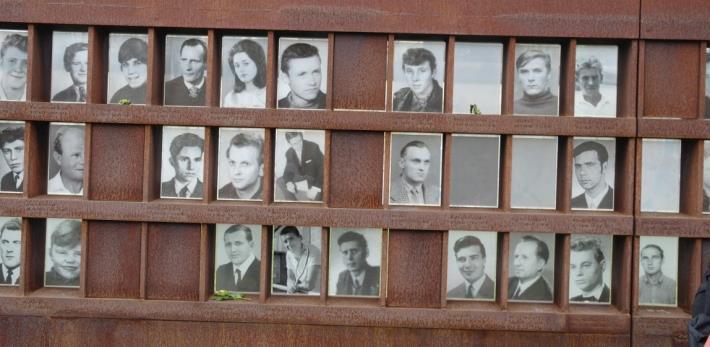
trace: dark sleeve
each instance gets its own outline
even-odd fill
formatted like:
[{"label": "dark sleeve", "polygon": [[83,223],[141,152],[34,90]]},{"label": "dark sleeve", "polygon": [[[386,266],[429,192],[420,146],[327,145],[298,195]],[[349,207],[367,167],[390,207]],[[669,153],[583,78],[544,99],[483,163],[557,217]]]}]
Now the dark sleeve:
[{"label": "dark sleeve", "polygon": [[282,176],[284,182],[294,182],[294,177],[298,174],[300,165],[299,166],[297,155],[296,157],[295,150],[289,148],[285,154],[286,160],[286,165]]},{"label": "dark sleeve", "polygon": [[324,156],[317,144],[314,143],[314,152],[312,160],[313,168],[315,172],[313,172],[313,181],[311,185],[322,189],[323,185],[323,173],[324,169],[323,166],[323,162]]}]

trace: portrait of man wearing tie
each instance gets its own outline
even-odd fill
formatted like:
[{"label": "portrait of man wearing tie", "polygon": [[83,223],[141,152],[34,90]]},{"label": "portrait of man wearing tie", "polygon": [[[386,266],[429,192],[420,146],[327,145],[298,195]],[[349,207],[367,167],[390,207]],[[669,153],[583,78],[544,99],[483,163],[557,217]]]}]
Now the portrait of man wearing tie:
[{"label": "portrait of man wearing tie", "polygon": [[[226,257],[230,261],[219,266],[216,271],[215,278],[215,291],[224,290],[246,293],[254,293],[259,292],[260,286],[260,261],[255,256],[254,251],[259,251],[259,247],[255,247],[255,239],[260,239],[261,234],[261,230],[260,226],[250,226],[237,224],[228,226],[223,233],[223,237],[217,239],[217,247],[223,246]],[[224,225],[218,225],[218,235],[220,234],[219,229]]]},{"label": "portrait of man wearing tie", "polygon": [[463,282],[449,290],[446,296],[451,299],[491,300],[495,299],[495,282],[486,272],[486,262],[487,258],[486,249],[482,241],[478,237],[471,235],[466,235],[456,239],[453,246],[455,263]]},{"label": "portrait of man wearing tie", "polygon": [[[166,36],[166,61],[174,57],[176,53],[178,58],[178,64],[173,64],[169,66],[179,65],[179,69],[180,75],[173,78],[170,69],[166,67],[164,98],[164,105],[169,106],[205,106],[205,95],[207,59],[207,45],[202,38],[194,37],[186,39],[182,36]],[[174,52],[170,50],[179,40],[183,40],[177,52]]]},{"label": "portrait of man wearing tie", "polygon": [[5,174],[0,180],[0,192],[7,193],[19,193],[23,191],[24,173],[24,149],[25,145],[24,138],[24,124],[20,123],[8,123],[4,124],[0,124],[0,128],[5,127],[0,132],[0,147],[6,164],[10,171]]},{"label": "portrait of man wearing tie", "polygon": [[[87,98],[88,62],[88,33],[54,32],[54,39],[59,43],[65,42],[69,39],[75,39],[78,37],[84,36],[80,42],[75,41],[68,45],[64,50],[62,62],[62,68],[53,65],[53,78],[58,77],[63,80],[67,78],[62,73],[68,73],[72,83],[67,87],[56,92],[55,88],[64,88],[56,83],[52,83],[52,102],[60,102],[85,103]],[[52,61],[57,63],[57,58]],[[53,54],[58,53],[53,50]]]},{"label": "portrait of man wearing tie", "polygon": [[21,220],[18,218],[9,218],[0,228],[0,256],[2,263],[0,277],[0,285],[13,286],[19,285],[21,265]]},{"label": "portrait of man wearing tie", "polygon": [[[350,296],[379,296],[380,292],[380,267],[369,264],[368,258],[378,262],[381,252],[371,252],[367,240],[363,234],[370,234],[374,240],[381,238],[381,231],[377,229],[347,229],[331,228],[332,236],[338,244],[331,244],[331,249],[335,248],[331,258],[333,266],[339,260],[345,268],[336,275],[331,276],[331,279],[337,279],[335,295]],[[329,293],[332,295],[332,286]],[[381,248],[377,245],[376,250]],[[338,269],[343,268],[338,265]]]},{"label": "portrait of man wearing tie", "polygon": [[[549,281],[542,275],[548,264],[555,264],[551,257],[554,253],[554,248],[550,249],[546,241],[541,240],[541,235],[526,235],[521,237],[514,248],[512,264],[510,271],[514,276],[509,278],[508,295],[509,301],[527,301],[552,302],[553,298],[553,293],[550,285],[553,281]],[[554,235],[546,235],[551,236],[549,243],[554,247]]]},{"label": "portrait of man wearing tie", "polygon": [[[435,164],[441,162],[434,160],[433,155],[440,156],[441,150],[441,136],[437,134],[416,135],[422,139],[416,139],[410,134],[392,134],[392,148],[394,152],[396,138],[409,140],[401,148],[398,155],[392,152],[391,179],[389,197],[390,205],[423,205],[440,206],[440,190],[439,186],[440,166]],[[436,142],[440,143],[438,148],[433,148],[428,142]]]},{"label": "portrait of man wearing tie", "polygon": [[[276,134],[277,138],[277,151],[284,154],[276,157],[277,162],[276,166],[282,168],[282,175],[274,179],[275,201],[291,201],[318,202],[322,201],[323,178],[324,172],[324,156],[319,143],[325,143],[325,135],[324,131],[308,130],[284,130],[278,129]],[[273,171],[277,175],[280,170],[277,169]],[[311,140],[305,140],[306,135]]]},{"label": "portrait of man wearing tie", "polygon": [[[577,184],[584,190],[581,194],[573,197],[571,201],[571,205],[572,209],[592,210],[613,210],[614,206],[614,190],[607,181],[609,178],[613,184],[614,174],[613,167],[610,163],[613,159],[608,151],[607,146],[614,149],[614,139],[597,139],[593,141],[586,141],[586,139],[575,139],[576,145],[573,152],[573,158],[574,172]],[[609,143],[606,147],[603,142]]]},{"label": "portrait of man wearing tie", "polygon": [[[168,147],[169,151],[163,151],[163,156],[169,159],[163,161],[162,171],[164,176],[171,171],[174,172],[174,177],[161,183],[161,198],[200,199],[203,197],[203,185],[202,181],[203,171],[204,139],[192,132],[182,132],[191,129],[178,127],[163,127],[163,142],[164,148]],[[170,141],[168,137],[170,133],[181,132]],[[200,129],[203,134],[204,128],[194,128]],[[169,148],[167,145],[168,140],[170,143]]]},{"label": "portrait of man wearing tie", "polygon": [[[609,286],[605,283],[603,277],[607,269],[611,269],[611,259],[607,260],[602,248],[601,236],[594,236],[572,235],[570,250],[570,302],[575,303],[598,303],[609,304],[611,292]],[[606,244],[611,244],[610,240]]]}]

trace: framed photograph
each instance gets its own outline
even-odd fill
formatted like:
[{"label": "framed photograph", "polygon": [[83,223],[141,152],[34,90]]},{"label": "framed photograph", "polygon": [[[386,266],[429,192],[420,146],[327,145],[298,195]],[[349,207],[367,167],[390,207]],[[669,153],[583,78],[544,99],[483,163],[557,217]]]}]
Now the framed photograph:
[{"label": "framed photograph", "polygon": [[439,113],[443,112],[444,88],[446,61],[446,43],[442,41],[412,41],[394,40],[394,55],[392,83],[392,110],[403,112],[434,112]]},{"label": "framed photograph", "polygon": [[204,145],[205,127],[163,126],[162,131],[161,189],[160,198],[189,199],[203,199]]},{"label": "framed photograph", "polygon": [[515,47],[515,77],[513,115],[536,115],[559,116],[559,82],[561,46],[556,44],[525,44],[518,43]]},{"label": "framed photograph", "polygon": [[572,210],[614,211],[614,199],[616,143],[615,138],[574,137],[573,162],[574,179],[572,180],[571,205]]},{"label": "framed photograph", "polygon": [[555,235],[551,233],[528,234],[510,233],[509,270],[510,277],[508,284],[508,302],[529,302],[552,303],[554,298]]},{"label": "framed photograph", "polygon": [[148,39],[147,34],[131,33],[133,34],[115,33],[109,33],[108,74],[107,99],[109,104],[118,104],[122,102],[129,102],[130,105],[146,105],[146,86],[148,66]]},{"label": "framed photograph", "polygon": [[448,300],[462,300],[495,301],[496,295],[497,244],[498,236],[496,232],[458,231],[448,231],[447,296]]},{"label": "framed photograph", "polygon": [[329,51],[327,38],[305,38],[279,37],[278,57],[279,75],[277,86],[277,108],[316,109],[325,109],[325,103],[327,91]]},{"label": "framed photograph", "polygon": [[86,103],[87,82],[89,69],[88,64],[88,32],[75,32],[53,31],[52,47],[51,102],[64,103]]},{"label": "framed photograph", "polygon": [[283,202],[293,201],[318,203],[322,202],[322,196],[324,169],[325,130],[276,129],[274,179],[274,201]]},{"label": "framed photograph", "polygon": [[27,68],[28,60],[27,52],[28,46],[27,30],[0,30],[0,40],[1,44],[0,49],[0,101],[26,101]]},{"label": "framed photograph", "polygon": [[640,208],[641,212],[659,212],[678,213],[680,200],[681,146],[681,140],[675,139],[642,139],[641,192],[641,197]]},{"label": "framed photograph", "polygon": [[705,81],[705,99],[704,97],[705,105],[705,110],[704,119],[710,119],[710,48],[706,48],[706,58]]},{"label": "framed photograph", "polygon": [[556,209],[556,201],[558,136],[530,136],[514,135],[512,141],[512,154],[511,197],[511,207],[525,209]]},{"label": "framed photograph", "polygon": [[443,140],[442,134],[432,133],[398,133],[392,132],[390,146],[390,168],[389,205],[441,206],[441,171]]},{"label": "framed photograph", "polygon": [[22,228],[22,220],[18,217],[0,217],[0,259],[3,263],[0,266],[0,286],[19,286],[21,273],[21,258]]},{"label": "framed photograph", "polygon": [[451,175],[450,182],[451,186],[450,201],[451,206],[460,207],[477,207],[498,208],[500,153],[500,135],[484,135],[452,134]]},{"label": "framed photograph", "polygon": [[268,49],[268,37],[223,36],[222,41],[222,48],[221,107],[256,108],[265,108],[266,98],[266,76],[267,64],[266,53]]},{"label": "framed photograph", "polygon": [[85,125],[82,123],[60,123],[54,122],[49,124],[48,159],[48,171],[47,194],[54,195],[70,195],[83,196],[84,171],[85,164],[84,151],[84,142],[85,138],[84,133]]},{"label": "framed photograph", "polygon": [[617,112],[618,57],[618,46],[612,45],[576,45],[575,89],[574,116],[603,117],[615,117]]},{"label": "framed photograph", "polygon": [[639,236],[639,269],[638,298],[638,304],[646,306],[664,306],[677,307],[678,256],[678,237],[652,236]]},{"label": "framed photograph", "polygon": [[705,214],[710,213],[710,140],[705,140],[704,143],[703,171],[703,213]]},{"label": "framed photograph", "polygon": [[82,256],[81,220],[75,219],[64,219],[48,218],[46,221],[46,234],[45,245],[46,249],[45,260],[45,266],[44,287],[79,288]]},{"label": "framed photograph", "polygon": [[319,296],[321,288],[320,274],[321,262],[321,227],[274,226],[272,245],[272,285],[271,294],[310,295]]},{"label": "framed photograph", "polygon": [[24,170],[25,148],[25,141],[24,132],[25,126],[24,122],[12,121],[0,121],[0,148],[2,152],[4,160],[0,161],[0,193],[13,193],[18,194],[23,192],[25,174]]},{"label": "framed photograph", "polygon": [[612,285],[613,235],[592,235],[572,234],[570,241],[569,298],[569,302],[573,304],[611,304]]},{"label": "framed photograph", "polygon": [[215,229],[215,256],[214,291],[224,290],[242,293],[256,293],[260,292],[261,244],[262,225],[228,224],[216,224]]},{"label": "framed photograph", "polygon": [[205,97],[207,73],[207,36],[175,35],[167,35],[165,46],[164,91],[164,106],[206,106]]},{"label": "framed photograph", "polygon": [[380,267],[382,256],[382,229],[370,228],[330,228],[328,296],[379,297],[381,292],[381,284]]},{"label": "framed photograph", "polygon": [[219,128],[218,174],[218,185],[217,200],[237,200],[262,201],[264,167],[264,136],[265,130],[261,128]]},{"label": "framed photograph", "polygon": [[495,115],[500,115],[501,111],[502,77],[503,63],[503,43],[487,43],[461,42],[457,41],[455,44],[453,100],[453,113],[462,114]]}]

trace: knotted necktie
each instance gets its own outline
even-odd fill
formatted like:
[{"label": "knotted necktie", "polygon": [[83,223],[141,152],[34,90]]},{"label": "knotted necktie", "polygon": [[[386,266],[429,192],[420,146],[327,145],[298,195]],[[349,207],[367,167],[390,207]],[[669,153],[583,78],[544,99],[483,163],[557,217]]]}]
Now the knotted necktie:
[{"label": "knotted necktie", "polygon": [[467,287],[467,289],[465,297],[468,298],[473,298],[473,285],[471,284],[470,283]]},{"label": "knotted necktie", "polygon": [[239,286],[238,285],[241,280],[241,271],[238,269],[236,269],[235,272],[236,276],[235,277],[235,286]]},{"label": "knotted necktie", "polygon": [[186,186],[182,188],[179,193],[179,197],[188,197],[188,187]]},{"label": "knotted necktie", "polygon": [[354,280],[353,285],[353,294],[358,295],[356,294],[361,294],[360,291],[361,291],[361,287],[359,282],[357,281],[359,280]]},{"label": "knotted necktie", "polygon": [[189,96],[193,98],[195,98],[197,97],[199,92],[199,88],[192,86],[189,90]]},{"label": "knotted necktie", "polygon": [[521,288],[522,287],[518,286],[513,296],[513,299],[518,299],[521,293]]},{"label": "knotted necktie", "polygon": [[5,284],[12,284],[12,281],[13,269],[8,268],[7,273],[5,280]]},{"label": "knotted necktie", "polygon": [[85,102],[86,100],[86,92],[84,87],[82,86],[80,86],[79,89],[79,93],[80,93],[78,102]]}]

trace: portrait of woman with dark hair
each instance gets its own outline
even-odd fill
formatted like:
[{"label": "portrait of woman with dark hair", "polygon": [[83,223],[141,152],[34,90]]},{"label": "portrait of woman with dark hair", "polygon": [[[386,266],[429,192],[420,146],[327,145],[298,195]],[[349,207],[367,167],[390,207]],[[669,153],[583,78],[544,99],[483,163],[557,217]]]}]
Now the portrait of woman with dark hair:
[{"label": "portrait of woman with dark hair", "polygon": [[234,77],[234,84],[233,89],[226,94],[223,100],[222,107],[229,107],[256,108],[264,108],[266,97],[266,59],[263,47],[258,43],[250,39],[244,39],[237,42],[230,50],[228,56],[228,65]]}]

